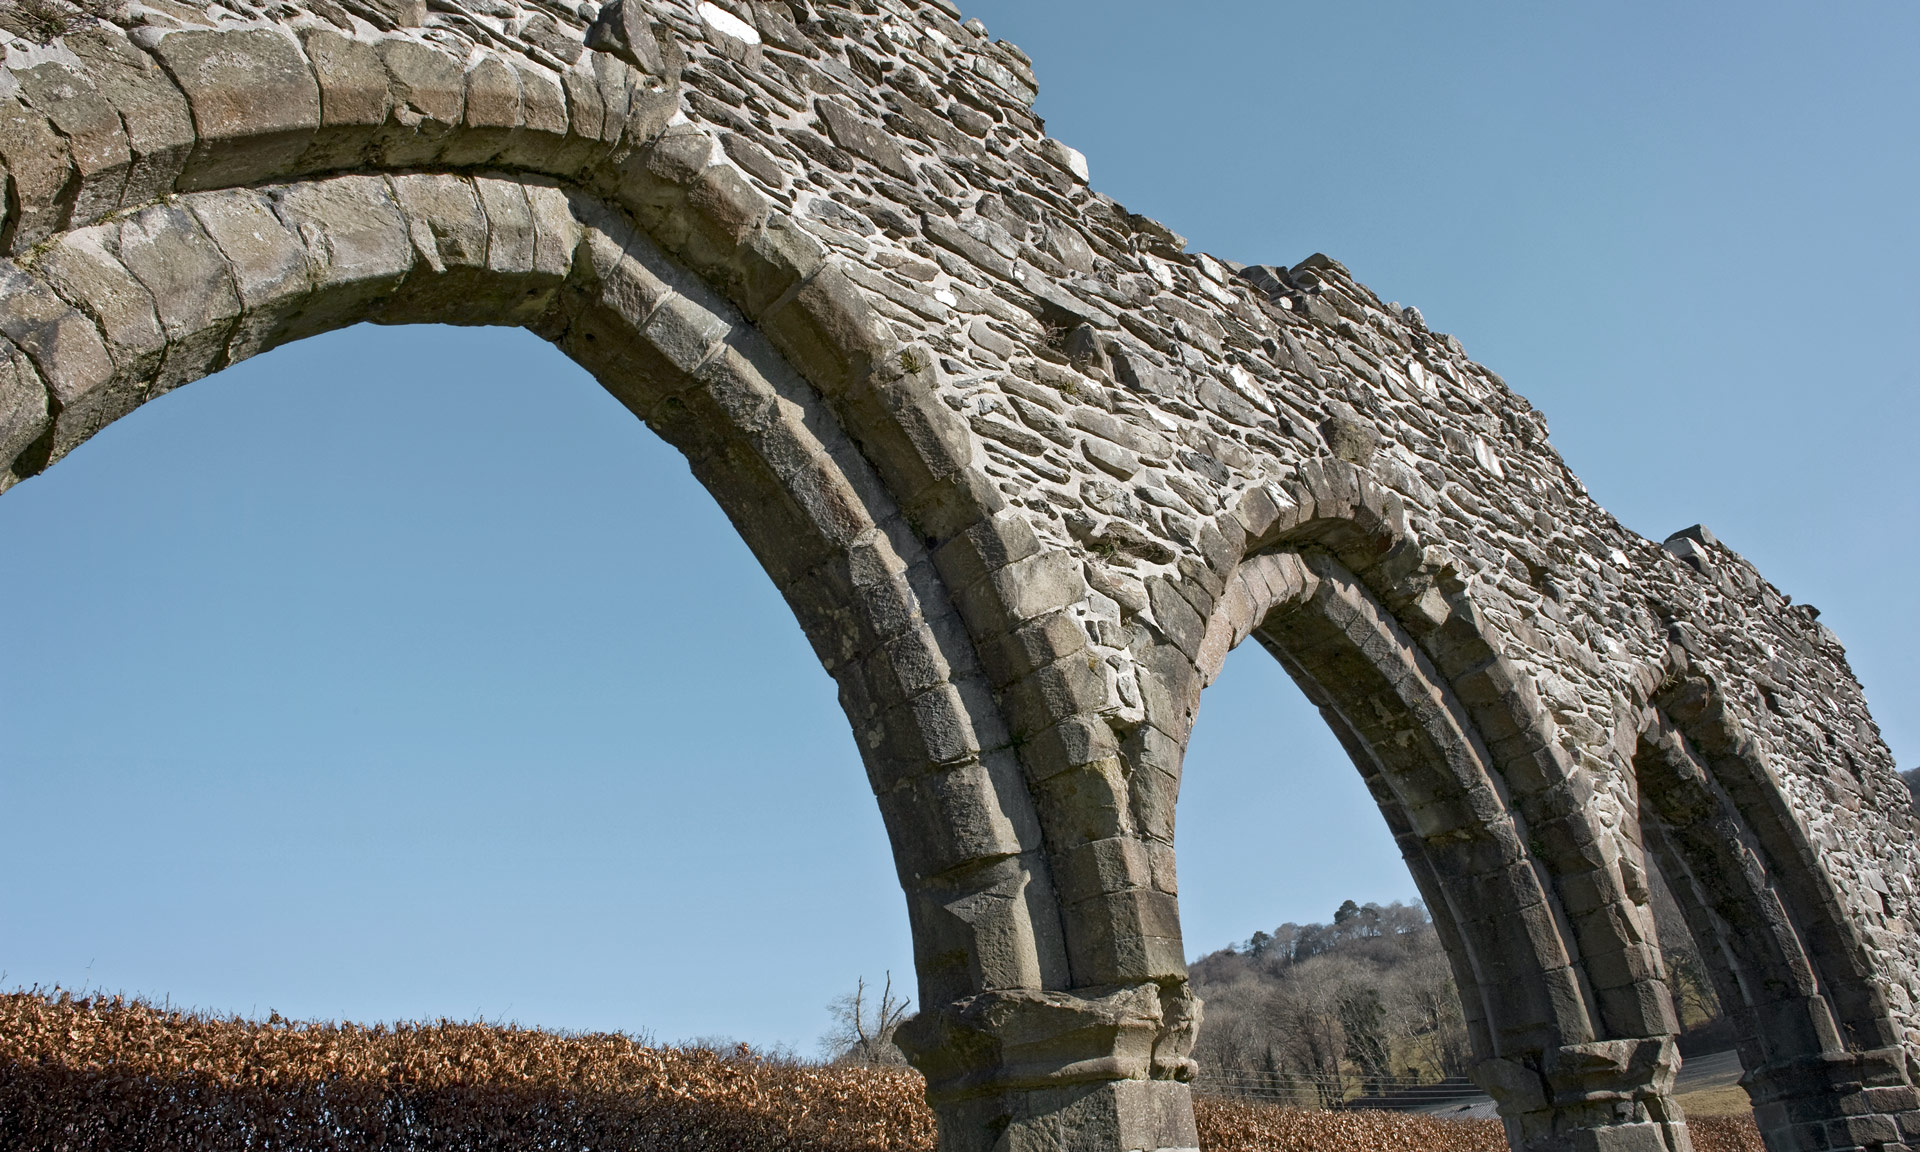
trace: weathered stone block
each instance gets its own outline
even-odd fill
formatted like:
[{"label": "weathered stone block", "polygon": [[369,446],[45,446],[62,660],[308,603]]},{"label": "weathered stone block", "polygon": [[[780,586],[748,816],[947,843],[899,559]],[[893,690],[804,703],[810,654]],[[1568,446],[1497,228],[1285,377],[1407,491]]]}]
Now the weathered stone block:
[{"label": "weathered stone block", "polygon": [[596,77],[591,73],[573,67],[561,72],[559,78],[565,94],[569,119],[568,136],[588,146],[587,155],[597,155],[606,132],[608,111]]},{"label": "weathered stone block", "polygon": [[766,221],[766,226],[747,236],[733,255],[733,265],[725,280],[729,295],[751,319],[756,319],[785,298],[821,268],[827,256],[821,244],[785,216],[775,215]]},{"label": "weathered stone block", "polygon": [[[376,128],[385,124],[394,107],[394,95],[379,53],[372,45],[320,26],[303,29],[299,35],[319,85],[322,128]],[[339,139],[352,141],[357,147],[337,153],[338,160],[355,159],[366,149],[371,133],[338,134]],[[315,146],[322,146],[335,137],[324,133]]]},{"label": "weathered stone block", "polygon": [[742,245],[759,229],[773,205],[733,168],[716,164],[701,171],[686,188],[686,231],[677,252],[695,272],[714,283],[729,287],[740,273]]},{"label": "weathered stone block", "polygon": [[77,183],[71,190],[70,228],[87,225],[119,208],[133,158],[119,112],[97,87],[89,72],[51,61],[32,67],[11,70],[23,98],[45,116],[65,141]]},{"label": "weathered stone block", "polygon": [[108,246],[118,230],[106,225],[67,233],[42,256],[38,269],[49,285],[65,299],[81,304],[98,322],[117,372],[131,380],[148,380],[153,376],[167,347],[167,334],[160,321],[152,294]]},{"label": "weathered stone block", "polygon": [[815,110],[836,145],[869,161],[890,175],[912,182],[915,174],[900,146],[877,127],[864,119],[857,113],[830,98],[822,98],[815,101]]},{"label": "weathered stone block", "polygon": [[1186,1085],[1169,1081],[1129,1080],[971,1101],[943,1110],[953,1117],[940,1125],[942,1147],[961,1152],[985,1152],[989,1149],[1008,1148],[1090,1152],[1112,1148],[1167,1152],[1198,1147]]},{"label": "weathered stone block", "polygon": [[76,174],[66,143],[45,115],[12,97],[0,99],[0,163],[14,190],[5,209],[4,228],[0,228],[0,244],[6,254],[16,253],[42,241],[67,225],[68,201],[65,192]]},{"label": "weathered stone block", "polygon": [[155,40],[153,51],[184,94],[193,117],[197,142],[177,183],[183,189],[219,188],[260,181],[292,171],[320,125],[320,92],[313,70],[298,41],[286,30],[249,28],[217,30],[190,29],[170,32]]},{"label": "weathered stone block", "polygon": [[166,362],[154,385],[157,391],[167,390],[225,366],[225,345],[242,308],[228,261],[191,213],[166,203],[149,208],[124,221],[117,232],[118,257],[149,291],[169,343]]},{"label": "weathered stone block", "polygon": [[7,486],[38,469],[40,461],[23,459],[51,426],[48,395],[30,361],[17,349],[8,344],[0,347],[0,481]]},{"label": "weathered stone block", "polygon": [[372,305],[390,295],[412,269],[415,254],[405,215],[401,212],[385,179],[365,176],[346,176],[266,190],[276,215],[305,242],[307,263],[316,289],[305,307],[289,318],[282,332],[287,340],[338,327],[345,316],[364,317]]},{"label": "weathered stone block", "polygon": [[243,312],[229,338],[227,354],[232,361],[265,350],[281,342],[287,317],[296,312],[313,285],[311,265],[299,236],[274,213],[268,198],[252,190],[194,195],[185,205],[226,259]]},{"label": "weathered stone block", "polygon": [[[1123,762],[1117,756],[1074,767],[1035,780],[1036,804],[1056,855],[1076,844],[1134,834]],[[1092,893],[1078,893],[1083,899]]]},{"label": "weathered stone block", "polygon": [[1078,893],[1109,893],[1152,886],[1151,860],[1145,843],[1133,836],[1118,836],[1071,846],[1059,854],[1054,876],[1064,891]]},{"label": "weathered stone block", "polygon": [[466,70],[462,128],[449,136],[442,158],[444,163],[462,168],[494,161],[506,148],[522,121],[520,83],[517,71],[500,56],[488,55],[469,65]]},{"label": "weathered stone block", "polygon": [[508,62],[515,72],[519,91],[518,130],[510,136],[507,147],[498,158],[500,162],[514,161],[525,164],[537,171],[556,173],[572,172],[577,166],[575,155],[585,153],[584,146],[575,147],[567,142],[570,125],[564,86],[558,74],[540,64],[511,56]]},{"label": "weathered stone block", "polygon": [[1139,889],[1093,896],[1063,908],[1069,955],[1076,979],[1097,985],[1183,979],[1187,973],[1177,922],[1177,899],[1157,890]]},{"label": "weathered stone block", "polygon": [[126,137],[131,160],[119,203],[135,208],[170,192],[189,155],[195,139],[192,117],[186,99],[153,57],[136,49],[117,26],[97,21],[66,36],[67,46],[87,64],[90,79],[116,112]]},{"label": "weathered stone block", "polygon": [[999,695],[1007,722],[1017,736],[1046,730],[1066,716],[1103,714],[1113,711],[1117,703],[1110,694],[1103,664],[1094,654],[1081,652],[1073,654],[1038,669],[1027,677],[1003,687]]},{"label": "weathered stone block", "polygon": [[404,174],[393,177],[394,196],[406,217],[412,242],[419,259],[436,272],[443,272],[449,267],[484,268],[487,260],[488,221],[472,183],[458,178],[420,174]]},{"label": "weathered stone block", "polygon": [[396,127],[382,134],[379,149],[384,164],[395,168],[431,163],[442,157],[464,120],[466,92],[465,61],[427,44],[408,39],[393,38],[380,40],[374,47],[386,74],[392,101],[391,118]]},{"label": "weathered stone block", "polygon": [[1571,1145],[1575,1152],[1676,1152],[1668,1144],[1668,1126],[1656,1123],[1625,1123],[1575,1129],[1571,1134]]},{"label": "weathered stone block", "polygon": [[[38,466],[53,462],[97,430],[144,401],[145,396],[115,377],[111,357],[98,329],[87,316],[66,304],[42,282],[6,263],[0,263],[0,334],[28,358],[53,403],[55,424],[46,457]],[[31,403],[22,418],[30,422]]]},{"label": "weathered stone block", "polygon": [[612,53],[653,76],[663,77],[667,71],[652,21],[648,19],[645,6],[638,2],[629,4],[622,0],[613,0],[602,7],[595,21],[587,30],[584,44],[591,49]]},{"label": "weathered stone block", "polygon": [[829,264],[812,277],[787,304],[762,315],[759,324],[773,342],[804,376],[831,395],[843,391],[867,371],[893,342],[893,337],[852,280]]},{"label": "weathered stone block", "polygon": [[1058,660],[1084,652],[1089,644],[1085,628],[1069,611],[1061,610],[1040,616],[1017,627],[1011,633],[991,639],[979,649],[982,664],[991,682],[998,687],[1009,685]]},{"label": "weathered stone block", "polygon": [[973,863],[1018,855],[1024,849],[1013,822],[1004,814],[995,784],[986,768],[978,762],[965,762],[948,769],[913,775],[876,794],[893,833],[912,846],[912,860],[921,875],[942,873]]},{"label": "weathered stone block", "polygon": [[1086,586],[1079,564],[1071,556],[1051,551],[1016,561],[991,572],[985,581],[959,596],[964,608],[978,597],[981,601],[979,611],[996,613],[1008,625],[1014,625],[1077,603],[1085,596]]},{"label": "weathered stone block", "polygon": [[883,716],[893,759],[904,764],[916,763],[928,767],[962,764],[977,759],[982,750],[964,699],[953,685],[942,685],[909,701]]},{"label": "weathered stone block", "polygon": [[1670,991],[1664,983],[1656,980],[1648,980],[1621,987],[1594,990],[1593,997],[1605,1026],[1616,1035],[1669,1035],[1679,1032],[1679,1027]]},{"label": "weathered stone block", "polygon": [[1157,577],[1148,581],[1147,588],[1155,619],[1164,635],[1190,659],[1197,659],[1205,638],[1206,620],[1179,591],[1174,583],[1162,577]]},{"label": "weathered stone block", "polygon": [[535,178],[523,181],[534,231],[535,247],[533,271],[538,275],[561,278],[570,272],[584,232],[568,193],[546,181]]},{"label": "weathered stone block", "polygon": [[684,296],[674,295],[661,302],[642,328],[647,337],[666,359],[680,372],[690,374],[701,365],[730,329],[725,321]]}]

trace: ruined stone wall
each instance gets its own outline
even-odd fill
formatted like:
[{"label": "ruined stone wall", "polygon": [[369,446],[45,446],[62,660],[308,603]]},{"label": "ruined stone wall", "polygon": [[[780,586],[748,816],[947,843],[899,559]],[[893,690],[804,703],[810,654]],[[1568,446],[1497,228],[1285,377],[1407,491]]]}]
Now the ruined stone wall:
[{"label": "ruined stone wall", "polygon": [[1517,1146],[1682,1149],[1685,1130],[1670,1100],[1673,1020],[1652,938],[1646,855],[1683,876],[1696,936],[1722,940],[1721,997],[1745,1005],[1743,1055],[1774,1147],[1894,1147],[1919,1135],[1915,816],[1836,637],[1703,530],[1658,545],[1629,533],[1590,499],[1550,445],[1544,417],[1412,309],[1384,303],[1326,256],[1275,269],[1186,253],[1182,238],[1092,190],[1084,157],[1043,132],[1031,61],[941,0],[566,4],[545,0],[137,0],[89,13],[55,0],[9,0],[0,98],[7,215],[0,231],[0,490],[41,470],[144,400],[271,346],[360,320],[522,324],[554,341],[687,455],[784,592],[840,689],[892,836],[917,940],[923,1014],[907,1033],[953,1146],[1174,1147],[1191,1143],[1187,1054],[1201,1009],[1186,987],[1172,842],[1181,759],[1204,684],[1245,637],[1268,645],[1327,716],[1380,801],[1454,957],[1481,1063]]}]

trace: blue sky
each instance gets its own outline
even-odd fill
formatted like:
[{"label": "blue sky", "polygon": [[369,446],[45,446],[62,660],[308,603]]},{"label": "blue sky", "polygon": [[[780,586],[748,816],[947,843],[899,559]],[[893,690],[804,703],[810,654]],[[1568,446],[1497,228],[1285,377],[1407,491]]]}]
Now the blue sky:
[{"label": "blue sky", "polygon": [[[911,979],[906,924],[878,817],[829,683],[774,590],[680,460],[552,349],[518,331],[361,328],[287,347],[157,401],[0,500],[0,546],[13,596],[0,659],[1,971],[5,983],[102,987],[226,1011],[366,1019],[449,1015],[813,1047],[832,999],[861,974]],[[1549,414],[1555,444],[1612,512],[1653,538],[1702,520],[1842,635],[1902,765],[1914,764],[1920,618],[1905,575],[1915,566],[1916,286],[1920,15],[1909,3],[1738,7],[996,1],[967,10],[1036,58],[1050,131],[1088,154],[1097,187],[1227,258],[1290,263],[1325,250],[1385,297],[1413,304]],[[1413,888],[1353,770],[1286,678],[1258,650],[1242,649],[1208,695],[1189,761],[1180,827],[1184,919],[1192,955],[1287,920],[1326,919],[1341,900],[1410,898]]]}]

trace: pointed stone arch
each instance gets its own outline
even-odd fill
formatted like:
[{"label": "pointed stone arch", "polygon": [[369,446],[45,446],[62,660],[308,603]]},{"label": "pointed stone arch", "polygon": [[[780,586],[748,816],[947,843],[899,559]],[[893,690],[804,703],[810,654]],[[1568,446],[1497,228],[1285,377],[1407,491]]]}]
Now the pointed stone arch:
[{"label": "pointed stone arch", "polygon": [[1564,849],[1598,842],[1599,828],[1579,826],[1538,794],[1578,787],[1578,770],[1550,753],[1544,711],[1491,641],[1443,551],[1423,548],[1411,533],[1401,502],[1359,468],[1337,461],[1314,461],[1293,488],[1264,493],[1256,548],[1229,578],[1201,646],[1196,670],[1201,684],[1216,677],[1229,650],[1250,636],[1273,654],[1327,722],[1372,792],[1427,904],[1453,968],[1476,1058],[1475,1077],[1499,1101],[1515,1147],[1550,1147],[1600,1123],[1647,1148],[1685,1148],[1686,1134],[1669,1096],[1678,1063],[1673,1022],[1650,939],[1633,933],[1620,878],[1590,853]]},{"label": "pointed stone arch", "polygon": [[1873,946],[1833,898],[1834,884],[1821,865],[1821,851],[1782,802],[1780,781],[1734,706],[1708,677],[1687,674],[1683,649],[1679,665],[1661,678],[1634,758],[1643,831],[1707,963],[1718,998],[1735,1023],[1746,1087],[1770,1148],[1899,1144],[1901,1114],[1914,1107],[1913,1070],[1889,1022],[1887,995],[1866,962]]},{"label": "pointed stone arch", "polygon": [[[1737,802],[1759,844],[1845,844],[1787,878],[1785,907],[1842,1025],[1879,1079],[1816,1082],[1795,1099],[1794,1148],[1898,1148],[1920,1139],[1913,1070],[1920,1061],[1920,856],[1900,785],[1837,640],[1703,530],[1661,549],[1599,510],[1548,443],[1543,417],[1412,311],[1384,303],[1323,255],[1288,269],[1229,266],[1091,189],[1084,160],[1032,116],[1032,63],[941,0],[867,0],[826,13],[773,0],[621,0],[506,19],[497,5],[221,1],[80,18],[42,45],[0,30],[0,491],[43,470],[143,401],[274,345],[364,320],[515,324],[551,339],[685,454],[777,584],[836,683],[888,826],[914,930],[922,1014],[901,1036],[925,1074],[949,1152],[1010,1146],[1083,1150],[1192,1147],[1191,1043],[1201,1012],[1186,979],[1172,846],[1181,761],[1202,688],[1231,644],[1256,633],[1296,673],[1372,782],[1446,933],[1462,987],[1479,991],[1481,1077],[1501,1097],[1516,1148],[1683,1151],[1685,1136],[1669,1097],[1673,1026],[1637,878],[1640,798],[1658,772],[1636,766],[1673,634],[1724,693],[1771,692],[1731,762],[1676,697],[1659,706]],[[1827,1119],[1872,1102],[1880,1127]],[[1519,1004],[1495,996],[1492,972],[1526,990]]]},{"label": "pointed stone arch", "polygon": [[63,232],[28,270],[8,269],[7,297],[16,371],[85,384],[24,456],[35,472],[135,405],[274,346],[361,322],[519,325],[552,341],[684,455],[780,589],[839,689],[884,817],[907,898],[923,984],[957,997],[979,988],[1023,988],[1064,981],[1059,921],[1033,811],[978,655],[924,540],[818,393],[741,313],[602,202],[541,179],[418,173],[343,177],[186,194],[126,218]]}]

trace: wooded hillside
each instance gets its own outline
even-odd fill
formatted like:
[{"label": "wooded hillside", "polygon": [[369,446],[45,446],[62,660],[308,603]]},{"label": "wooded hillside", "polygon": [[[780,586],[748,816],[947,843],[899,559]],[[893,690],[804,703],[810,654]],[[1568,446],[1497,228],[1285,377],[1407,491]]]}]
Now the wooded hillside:
[{"label": "wooded hillside", "polygon": [[[1297,1103],[1326,1106],[1413,1082],[1430,1083],[1467,1074],[1471,1052],[1449,962],[1423,904],[1359,905],[1347,900],[1328,923],[1286,924],[1200,958],[1190,968],[1196,990],[1206,1003],[1195,1055],[1204,1080],[1226,1089],[1269,1084],[1289,1089]],[[1653,896],[1656,925],[1687,1047],[1706,1050],[1732,1046],[1703,963],[1671,894],[1656,872]]]},{"label": "wooded hillside", "polygon": [[1425,908],[1417,904],[1358,905],[1348,900],[1329,923],[1285,924],[1202,958],[1191,966],[1192,980],[1207,1005],[1195,1055],[1205,1076],[1297,1078],[1324,1106],[1367,1091],[1380,1081],[1410,1077],[1431,1081],[1464,1074],[1471,1054],[1449,965]]}]

